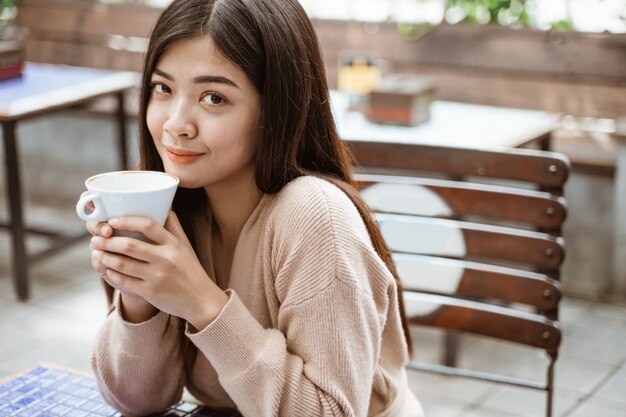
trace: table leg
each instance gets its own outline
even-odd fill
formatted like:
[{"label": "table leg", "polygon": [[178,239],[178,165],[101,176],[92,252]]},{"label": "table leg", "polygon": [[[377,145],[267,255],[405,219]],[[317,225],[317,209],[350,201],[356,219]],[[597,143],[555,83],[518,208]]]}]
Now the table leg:
[{"label": "table leg", "polygon": [[128,169],[127,137],[126,128],[125,96],[123,91],[116,94],[117,102],[117,110],[116,115],[118,126],[118,151],[120,167],[121,170],[125,170]]},{"label": "table leg", "polygon": [[25,240],[26,232],[24,227],[20,185],[19,164],[15,131],[16,131],[16,121],[2,122],[3,135],[5,148],[5,162],[10,219],[9,220],[9,228],[12,238],[12,249],[13,275],[15,288],[17,295],[20,300],[26,300],[29,296],[28,275],[27,264],[28,260],[27,256]]},{"label": "table leg", "polygon": [[613,276],[610,293],[617,297],[626,297],[626,136],[617,141],[618,149],[614,187],[614,214],[613,257]]},{"label": "table leg", "polygon": [[546,151],[550,151],[551,145],[551,133],[548,133],[539,139],[539,141],[540,149]]}]

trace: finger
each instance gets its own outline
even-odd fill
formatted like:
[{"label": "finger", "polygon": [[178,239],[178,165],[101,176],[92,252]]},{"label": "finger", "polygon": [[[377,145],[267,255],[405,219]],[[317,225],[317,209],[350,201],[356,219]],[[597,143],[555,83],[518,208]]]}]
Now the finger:
[{"label": "finger", "polygon": [[108,252],[101,251],[97,249],[95,249],[91,252],[98,262],[99,261],[106,270],[112,270],[135,278],[140,280],[146,273],[147,263],[129,257]]},{"label": "finger", "polygon": [[[86,205],[86,207],[90,209],[90,210],[94,210],[95,208],[95,206],[92,201],[89,201]],[[86,195],[89,194],[89,191],[84,191],[83,193],[82,191],[80,198],[81,198]]]},{"label": "finger", "polygon": [[155,256],[156,247],[153,245],[144,241],[130,237],[116,237],[104,238],[100,236],[93,236],[90,243],[91,248],[106,252],[122,255],[142,261],[147,262],[153,260]]},{"label": "finger", "polygon": [[89,233],[95,236],[99,235],[105,237],[109,237],[113,235],[113,230],[110,225],[105,222],[91,222],[86,222],[86,227]]},{"label": "finger", "polygon": [[175,212],[171,210],[168,214],[165,224],[165,229],[171,232],[175,236],[180,239],[184,241],[188,241],[188,238]]},{"label": "finger", "polygon": [[115,230],[121,230],[141,233],[149,240],[157,244],[161,244],[165,243],[169,234],[163,227],[155,222],[151,219],[144,217],[138,217],[126,216],[108,220],[108,224]]},{"label": "finger", "polygon": [[113,270],[108,270],[100,276],[110,285],[118,290],[123,293],[128,293],[134,295],[141,295],[137,292],[140,291],[141,280],[138,279]]},{"label": "finger", "polygon": [[106,267],[103,266],[97,258],[92,255],[91,258],[91,265],[93,269],[101,275],[105,273],[106,271]]}]

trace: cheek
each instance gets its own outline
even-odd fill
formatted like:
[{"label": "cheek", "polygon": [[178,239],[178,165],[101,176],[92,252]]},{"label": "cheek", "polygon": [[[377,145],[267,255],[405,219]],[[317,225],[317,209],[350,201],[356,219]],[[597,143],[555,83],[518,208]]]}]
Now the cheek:
[{"label": "cheek", "polygon": [[154,139],[160,138],[160,132],[163,124],[159,123],[159,118],[158,113],[153,105],[149,104],[147,108],[146,117],[146,123],[151,134]]},{"label": "cheek", "polygon": [[163,103],[155,102],[150,102],[146,110],[146,123],[148,128],[155,143],[159,143],[162,136],[164,130],[164,126],[168,119],[168,108]]},{"label": "cheek", "polygon": [[249,134],[249,149],[252,157],[256,157],[260,144],[262,131],[259,127],[255,125],[254,127],[250,129]]},{"label": "cheek", "polygon": [[259,147],[263,130],[261,126],[261,118],[259,109],[255,107],[249,112],[249,116],[246,121],[246,122],[242,127],[241,134],[242,132],[242,137],[246,138],[246,146],[249,150],[252,155],[256,155]]},{"label": "cheek", "polygon": [[254,159],[258,151],[260,140],[260,130],[257,125],[245,124],[247,125],[241,125],[237,130],[232,132],[236,135],[231,136],[231,146],[233,145],[240,157],[246,160]]},{"label": "cheek", "polygon": [[200,130],[202,136],[207,147],[216,151],[234,153],[238,155],[245,156],[256,155],[257,150],[260,139],[260,129],[256,120],[253,121],[244,114],[239,113],[230,117],[217,120],[208,118],[202,124]]}]

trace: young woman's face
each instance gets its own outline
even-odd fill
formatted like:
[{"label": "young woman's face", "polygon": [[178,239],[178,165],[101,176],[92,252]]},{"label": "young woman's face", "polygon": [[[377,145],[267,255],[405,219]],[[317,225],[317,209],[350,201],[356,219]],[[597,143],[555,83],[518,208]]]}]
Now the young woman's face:
[{"label": "young woman's face", "polygon": [[206,36],[178,41],[171,45],[160,58],[151,77],[151,95],[147,110],[147,125],[164,165],[165,171],[179,177],[181,186],[187,188],[209,187],[220,184],[232,185],[238,181],[249,181],[254,177],[255,159],[260,133],[260,96],[243,71],[219,53],[212,40]]}]

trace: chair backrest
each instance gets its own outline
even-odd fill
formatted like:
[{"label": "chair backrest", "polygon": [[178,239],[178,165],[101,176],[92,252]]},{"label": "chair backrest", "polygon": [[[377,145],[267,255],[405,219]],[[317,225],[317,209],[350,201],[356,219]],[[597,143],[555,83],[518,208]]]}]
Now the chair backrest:
[{"label": "chair backrest", "polygon": [[[566,204],[562,195],[569,168],[568,159],[557,153],[524,149],[495,151],[363,141],[348,141],[355,163],[355,178],[365,200],[375,214],[384,239],[391,250],[404,288],[405,307],[411,324],[481,335],[542,349],[549,355],[550,363],[546,383],[516,379],[514,384],[547,390],[551,401],[553,364],[562,338],[558,322],[558,308],[561,297],[559,270],[565,255],[561,228],[566,217]],[[417,369],[436,370],[459,375],[459,370],[416,366]],[[510,383],[511,378],[490,375],[487,379]],[[477,377],[476,373],[469,372],[463,376]]]}]

